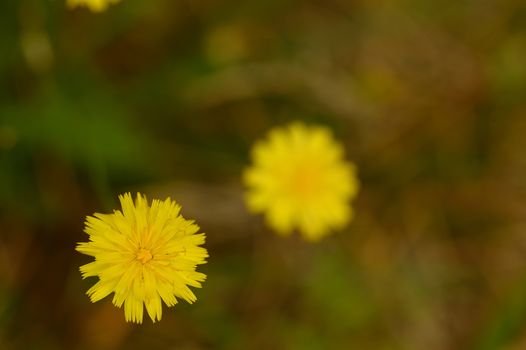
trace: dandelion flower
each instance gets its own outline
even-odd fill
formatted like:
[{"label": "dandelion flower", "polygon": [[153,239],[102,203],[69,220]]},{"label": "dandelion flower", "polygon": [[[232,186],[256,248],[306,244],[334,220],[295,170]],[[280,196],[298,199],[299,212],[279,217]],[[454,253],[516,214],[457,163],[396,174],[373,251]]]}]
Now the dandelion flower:
[{"label": "dandelion flower", "polygon": [[255,213],[264,213],[267,223],[280,234],[287,235],[296,229],[308,240],[315,242],[335,229],[342,229],[352,217],[351,199],[356,195],[359,185],[356,178],[354,165],[343,160],[343,147],[334,140],[330,131],[323,127],[310,127],[300,123],[293,123],[287,127],[274,129],[267,138],[256,143],[252,151],[252,166],[244,172],[244,182],[247,187],[246,200],[249,210]]},{"label": "dandelion flower", "polygon": [[199,227],[192,221],[186,220],[179,214],[180,206],[169,198],[164,201],[153,200],[150,207],[145,196],[138,193],[134,204],[131,194],[119,195],[122,211],[116,210],[111,214],[95,214],[86,218],[85,231],[89,236],[89,242],[79,243],[76,250],[92,257],[96,260],[80,267],[83,278],[95,276],[100,280],[87,291],[92,302],[96,302],[113,293],[113,304],[120,308],[123,304],[126,322],[143,323],[143,304],[153,322],[160,320],[162,315],[161,299],[168,307],[175,306],[178,297],[192,303],[197,299],[188,286],[199,287],[206,277],[203,273],[196,272],[196,265],[205,263],[208,256],[206,248],[198,247],[204,243],[205,237],[204,233],[197,234]]},{"label": "dandelion flower", "polygon": [[96,12],[100,12],[106,10],[107,7],[111,4],[119,2],[121,0],[67,0],[67,3],[70,8],[72,8],[80,6],[85,6],[89,8],[93,11]]}]

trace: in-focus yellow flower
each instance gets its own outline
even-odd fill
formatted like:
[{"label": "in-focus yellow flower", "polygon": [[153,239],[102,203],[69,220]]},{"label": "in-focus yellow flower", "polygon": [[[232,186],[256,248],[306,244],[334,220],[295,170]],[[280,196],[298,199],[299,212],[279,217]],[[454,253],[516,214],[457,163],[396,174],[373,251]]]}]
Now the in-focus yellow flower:
[{"label": "in-focus yellow flower", "polygon": [[198,246],[205,242],[205,233],[197,234],[199,227],[192,221],[186,220],[179,214],[180,206],[169,198],[164,201],[154,200],[150,207],[145,196],[138,193],[134,204],[131,194],[127,193],[119,197],[123,211],[115,210],[113,214],[96,214],[87,217],[85,231],[89,236],[89,242],[77,244],[77,251],[94,257],[95,261],[79,267],[83,277],[97,276],[100,280],[86,292],[93,303],[114,292],[113,304],[119,308],[124,304],[125,320],[142,324],[143,316],[143,304],[153,322],[161,319],[162,313],[161,298],[169,308],[177,303],[176,297],[181,298],[192,304],[197,298],[187,286],[200,287],[206,276],[202,273],[196,272],[196,265],[205,263],[208,256],[207,249]]},{"label": "in-focus yellow flower", "polygon": [[244,172],[244,181],[247,188],[246,201],[250,210],[255,213],[264,213],[268,224],[280,234],[288,235],[295,229],[299,230],[306,239],[313,241],[318,240],[335,229],[342,229],[352,217],[351,199],[356,195],[359,185],[356,178],[354,165],[344,161],[343,147],[334,140],[330,131],[323,127],[310,127],[300,123],[293,123],[287,127],[275,129],[269,133],[268,138],[257,143],[252,150],[253,165]]},{"label": "in-focus yellow flower", "polygon": [[85,6],[89,8],[93,11],[95,12],[99,12],[103,11],[111,4],[113,4],[118,2],[121,0],[67,0],[67,3],[70,8],[81,6]]}]

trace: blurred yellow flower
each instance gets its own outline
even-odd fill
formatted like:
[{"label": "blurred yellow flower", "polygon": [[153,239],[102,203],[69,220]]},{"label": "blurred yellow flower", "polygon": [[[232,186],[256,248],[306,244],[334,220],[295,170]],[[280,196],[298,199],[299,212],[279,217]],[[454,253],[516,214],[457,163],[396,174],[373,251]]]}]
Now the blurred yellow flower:
[{"label": "blurred yellow flower", "polygon": [[97,12],[103,11],[111,4],[119,2],[121,0],[67,0],[67,5],[71,8],[79,6],[86,6],[92,10],[92,11]]},{"label": "blurred yellow flower", "polygon": [[316,241],[328,234],[331,230],[343,228],[352,218],[352,209],[349,202],[356,194],[359,187],[354,165],[344,161],[343,147],[334,140],[330,131],[323,127],[310,127],[300,123],[293,123],[287,127],[274,129],[269,134],[267,139],[257,142],[252,151],[253,165],[244,172],[244,182],[247,187],[246,200],[249,209],[255,213],[264,213],[268,224],[280,234],[287,235],[297,228],[307,240]]},{"label": "blurred yellow flower", "polygon": [[204,243],[205,237],[204,233],[198,234],[199,227],[191,221],[185,219],[179,214],[180,206],[169,198],[164,201],[156,200],[149,206],[145,196],[138,193],[134,204],[131,194],[119,195],[122,211],[115,210],[113,214],[96,214],[87,217],[85,230],[91,241],[77,244],[77,251],[94,257],[95,261],[79,267],[83,277],[99,276],[99,281],[86,292],[93,303],[100,300],[113,292],[113,304],[119,308],[124,304],[125,320],[129,322],[142,323],[143,317],[143,303],[153,322],[161,319],[162,313],[161,298],[168,307],[175,305],[178,297],[192,303],[197,299],[188,286],[200,287],[206,276],[196,271],[196,265],[205,263],[208,256],[207,249],[198,246]]}]

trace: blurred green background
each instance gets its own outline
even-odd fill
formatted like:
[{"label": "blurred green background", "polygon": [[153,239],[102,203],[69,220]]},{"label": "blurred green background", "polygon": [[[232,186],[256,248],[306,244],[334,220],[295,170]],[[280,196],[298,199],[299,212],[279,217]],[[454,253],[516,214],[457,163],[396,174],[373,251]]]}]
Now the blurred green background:
[{"label": "blurred green background", "polygon": [[[66,9],[63,0],[1,0],[0,5],[0,349],[371,349],[375,350],[526,349],[526,4],[523,0],[401,1],[377,0],[216,0],[125,0],[101,14]],[[92,305],[85,293],[96,279],[81,280],[78,267],[91,259],[74,252],[75,243],[88,239],[82,231],[84,216],[116,209],[116,195],[126,191],[146,193],[150,198],[171,196],[182,204],[184,217],[196,219],[208,237],[209,263],[199,269],[209,275],[203,289],[196,290],[197,304],[165,308],[161,323],[125,324],[123,311],[112,307],[111,297]],[[357,214],[351,226],[317,244],[304,243],[298,236],[282,239],[268,230],[260,217],[252,217],[244,207],[240,174],[248,162],[251,144],[273,127],[297,120],[330,126],[346,148],[348,158],[357,164],[362,189],[354,205]]]}]

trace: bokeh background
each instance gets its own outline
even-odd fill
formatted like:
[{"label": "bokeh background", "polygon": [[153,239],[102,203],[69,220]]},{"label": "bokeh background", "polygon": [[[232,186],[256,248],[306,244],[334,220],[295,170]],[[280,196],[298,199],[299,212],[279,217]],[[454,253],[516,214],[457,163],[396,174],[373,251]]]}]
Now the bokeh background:
[{"label": "bokeh background", "polygon": [[[83,9],[67,10],[63,0],[1,0],[0,9],[0,349],[372,349],[376,350],[526,349],[526,3],[522,0],[303,0],[200,0],[127,0],[98,15]],[[150,198],[171,196],[182,204],[184,216],[195,219],[208,235],[209,263],[199,269],[209,276],[194,305],[180,303],[173,309],[165,308],[161,323],[125,324],[123,311],[111,306],[111,297],[92,305],[84,293],[96,279],[81,280],[78,267],[91,259],[74,252],[75,243],[88,237],[82,232],[84,216],[115,209],[117,195],[126,191],[146,193]],[[273,127],[295,120],[329,126],[345,146],[347,157],[357,164],[362,190],[354,203],[355,219],[349,227],[314,245],[297,237],[279,238],[245,210],[240,174],[248,162],[251,144]]]}]

